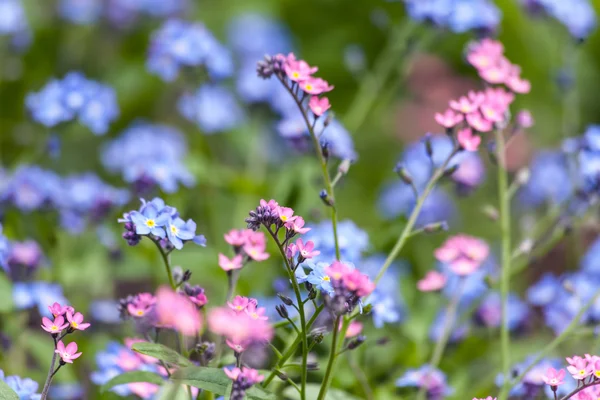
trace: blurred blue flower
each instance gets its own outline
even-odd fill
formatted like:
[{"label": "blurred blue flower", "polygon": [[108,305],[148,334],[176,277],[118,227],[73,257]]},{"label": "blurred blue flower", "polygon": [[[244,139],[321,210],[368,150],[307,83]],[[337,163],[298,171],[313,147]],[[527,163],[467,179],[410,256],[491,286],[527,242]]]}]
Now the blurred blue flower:
[{"label": "blurred blue flower", "polygon": [[[373,293],[369,296],[368,303],[372,305],[372,309],[371,314],[375,327],[380,328],[387,323],[392,324],[401,322],[404,318],[406,313],[403,300],[401,294],[399,284],[402,274],[408,265],[402,262],[395,262],[390,265],[377,285]],[[378,254],[364,259],[357,263],[361,272],[367,274],[371,280],[375,279],[386,258],[384,255]]]},{"label": "blurred blue flower", "polygon": [[242,123],[244,119],[244,113],[231,92],[223,86],[208,84],[204,84],[193,94],[186,93],[178,100],[178,107],[179,111],[185,118],[194,123],[198,124],[203,133],[210,134],[222,132],[234,129]]},{"label": "blurred blue flower", "polygon": [[235,17],[228,23],[228,40],[234,52],[238,53],[245,60],[251,59],[254,63],[254,68],[257,61],[266,54],[288,53],[292,49],[290,33],[288,29],[280,22],[265,15],[256,13],[246,13]]},{"label": "blurred blue flower", "polygon": [[31,93],[26,97],[26,105],[34,120],[48,127],[54,127],[60,123],[72,120],[76,117],[96,135],[103,135],[108,131],[109,125],[120,115],[115,91],[110,87],[88,79],[79,72],[70,72],[61,80],[50,80],[39,92]]},{"label": "blurred blue flower", "polygon": [[152,37],[147,63],[147,69],[165,81],[173,81],[178,75],[181,68],[186,67],[197,67],[204,65],[211,77],[219,79],[231,76],[233,72],[233,61],[230,54],[201,23],[191,23],[174,19],[166,22]]},{"label": "blurred blue flower", "polygon": [[23,6],[21,0],[0,0],[0,36],[11,36],[13,45],[19,48],[27,47],[29,45],[31,38],[31,34],[25,11]]},{"label": "blurred blue flower", "polygon": [[143,122],[138,122],[129,127],[121,136],[106,144],[102,151],[102,163],[109,171],[121,173],[125,181],[142,187],[146,185],[158,185],[166,192],[176,192],[180,183],[188,187],[194,183],[194,179],[183,163],[187,150],[186,143],[184,137],[179,131],[165,125],[154,125]]},{"label": "blurred blue flower", "polygon": [[[521,381],[510,390],[510,396],[527,399],[538,398],[544,391],[549,398],[555,397],[550,390],[550,386],[545,384],[542,378],[547,372],[548,368],[552,368],[559,369],[564,367],[564,362],[559,359],[542,359],[530,370],[525,375]],[[520,375],[532,364],[537,355],[529,355],[525,360],[511,367],[511,380],[515,377]],[[575,388],[577,384],[575,380],[571,379],[565,379],[565,384],[558,386],[557,395],[564,396]],[[496,386],[501,387],[504,381],[502,373],[496,377]]]},{"label": "blurred blue flower", "polygon": [[49,395],[52,399],[61,400],[77,400],[85,398],[85,392],[83,386],[79,383],[53,383],[49,391]]},{"label": "blurred blue flower", "polygon": [[573,178],[569,170],[569,166],[567,158],[562,152],[552,151],[541,151],[535,155],[529,167],[530,171],[530,176],[528,181],[519,191],[518,198],[521,203],[527,207],[537,207],[546,204],[560,204],[565,202],[573,195],[574,191]]},{"label": "blurred blue flower", "polygon": [[440,400],[452,394],[453,390],[448,386],[445,374],[439,370],[428,365],[424,365],[417,369],[408,369],[404,374],[404,375],[396,380],[396,387],[408,387],[419,388],[423,387],[426,391],[428,400]]},{"label": "blurred blue flower", "polygon": [[110,324],[118,324],[122,322],[118,309],[118,302],[113,300],[94,300],[90,305],[89,311],[93,320],[103,323]]},{"label": "blurred blue flower", "polygon": [[13,241],[10,245],[10,250],[8,260],[9,269],[11,270],[11,276],[22,275],[29,275],[42,265],[47,262],[42,249],[36,241],[30,239],[23,241]]},{"label": "blurred blue flower", "polygon": [[521,3],[530,11],[535,15],[541,11],[554,18],[564,25],[575,39],[582,40],[587,38],[597,26],[597,18],[593,6],[589,0],[571,0],[567,2],[562,0],[521,0]]},{"label": "blurred blue flower", "polygon": [[10,254],[11,249],[10,248],[10,243],[7,237],[3,233],[3,227],[0,222],[0,265],[6,272],[8,269],[8,258]]},{"label": "blurred blue flower", "polygon": [[482,31],[495,31],[501,20],[501,12],[491,1],[487,0],[405,0],[406,8],[407,12],[411,18],[420,22],[430,22],[441,28],[448,28],[454,32],[461,33],[471,30]]},{"label": "blurred blue flower", "polygon": [[58,6],[58,10],[61,17],[66,20],[75,24],[84,25],[94,23],[102,16],[103,8],[103,4],[101,0],[60,0]]},{"label": "blurred blue flower", "polygon": [[4,381],[16,394],[19,400],[37,400],[41,399],[41,394],[37,394],[38,388],[39,387],[38,383],[29,378],[22,378],[18,376],[5,376],[4,371],[0,369],[0,380]]},{"label": "blurred blue flower", "polygon": [[344,65],[351,73],[358,74],[365,71],[366,66],[366,58],[364,50],[360,45],[356,44],[349,44],[344,49]]},{"label": "blurred blue flower", "polygon": [[61,189],[61,182],[60,177],[53,172],[46,170],[34,165],[21,165],[7,180],[4,185],[3,190],[0,194],[0,202],[9,203],[23,212],[29,212],[53,205]]},{"label": "blurred blue flower", "polygon": [[[368,249],[369,245],[368,233],[356,226],[354,222],[350,220],[346,220],[338,223],[338,239],[342,261],[356,264],[361,258],[363,253]],[[309,240],[313,241],[317,250],[321,251],[320,255],[313,257],[313,263],[324,262],[331,263],[335,258],[335,244],[333,234],[332,226],[330,221],[324,221],[315,225],[311,224],[306,224],[312,229],[303,236],[305,242]]]},{"label": "blurred blue flower", "polygon": [[527,299],[530,304],[537,306],[546,306],[553,302],[564,289],[564,288],[558,278],[549,273],[545,273],[539,281],[529,287],[527,291]]},{"label": "blurred blue flower", "polygon": [[[448,311],[447,308],[441,308],[438,312],[429,330],[429,337],[431,341],[436,342],[440,341],[442,336],[447,329],[447,315]],[[461,321],[460,312],[455,317],[450,331],[449,342],[457,342],[463,340],[467,335],[470,329],[470,325],[469,321]]]},{"label": "blurred blue flower", "polygon": [[64,296],[63,291],[60,285],[41,281],[35,282],[15,282],[13,285],[13,300],[14,304],[17,309],[28,309],[37,306],[41,316],[52,317],[47,307],[55,302],[62,304],[68,304],[67,300]]},{"label": "blurred blue flower", "polygon": [[[475,315],[478,322],[482,323],[484,326],[498,328],[501,324],[501,314],[502,303],[500,294],[497,292],[489,292],[478,307]],[[508,310],[508,327],[510,331],[515,330],[525,327],[530,316],[530,312],[528,307],[515,293],[509,293],[507,298]]]}]

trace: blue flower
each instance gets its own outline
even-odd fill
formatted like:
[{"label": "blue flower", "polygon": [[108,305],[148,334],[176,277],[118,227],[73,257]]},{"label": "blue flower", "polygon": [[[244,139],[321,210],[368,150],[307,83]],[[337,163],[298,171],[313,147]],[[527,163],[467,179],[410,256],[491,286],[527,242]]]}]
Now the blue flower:
[{"label": "blue flower", "polygon": [[86,89],[87,101],[79,112],[79,119],[81,123],[89,128],[95,135],[104,135],[108,130],[110,123],[116,119],[119,115],[119,110],[115,91],[110,87],[91,81],[89,81]]},{"label": "blue flower", "polygon": [[562,0],[522,0],[525,6],[534,13],[538,13],[541,9],[548,15],[554,18],[566,26],[569,32],[574,38],[579,40],[586,39],[596,27],[597,23],[597,18],[593,7],[588,0],[573,0],[566,2]]},{"label": "blue flower", "polygon": [[306,280],[313,285],[318,289],[329,294],[333,294],[333,287],[331,283],[330,277],[326,274],[325,270],[329,265],[329,263],[323,262],[317,263],[311,263],[311,270]]},{"label": "blue flower", "polygon": [[137,235],[145,235],[152,234],[161,238],[165,238],[165,229],[163,228],[169,221],[171,217],[168,213],[160,213],[153,204],[149,203],[143,207],[143,212],[135,211],[131,212],[130,215],[131,220],[135,225]]},{"label": "blue flower", "polygon": [[232,49],[246,60],[253,59],[255,64],[257,60],[265,54],[288,53],[292,47],[290,32],[282,23],[265,15],[256,13],[245,13],[233,18],[228,25],[228,41],[231,45]]},{"label": "blue flower", "polygon": [[102,2],[99,0],[60,0],[59,5],[59,13],[63,19],[64,19],[75,24],[84,25],[90,24],[95,22],[102,16],[103,6]]},{"label": "blue flower", "polygon": [[[444,308],[439,311],[430,328],[429,333],[429,337],[432,342],[438,342],[446,330],[448,329],[446,325],[448,309]],[[459,316],[455,316],[450,331],[449,342],[457,342],[463,340],[467,335],[470,328],[470,324],[468,321],[462,322]]]},{"label": "blue flower", "polygon": [[5,376],[4,371],[0,370],[0,380],[4,381],[16,394],[19,400],[38,400],[41,398],[41,394],[37,394],[38,388],[39,387],[38,383],[29,378],[22,378],[18,376]]},{"label": "blue flower", "polygon": [[530,304],[537,306],[544,306],[548,305],[554,301],[564,289],[559,280],[553,275],[546,272],[538,282],[530,286],[527,291],[527,299]]},{"label": "blue flower", "polygon": [[[476,312],[476,317],[484,326],[498,328],[501,324],[501,308],[502,304],[499,292],[491,292],[486,296]],[[508,308],[508,326],[511,331],[521,328],[525,326],[530,316],[530,312],[528,307],[515,293],[509,293],[507,300]]]},{"label": "blue flower", "polygon": [[51,396],[52,399],[61,400],[76,400],[84,398],[85,394],[84,388],[81,384],[77,383],[54,383],[51,387],[49,391],[49,397]]},{"label": "blue flower", "polygon": [[459,33],[465,32],[470,30],[485,31],[494,31],[500,23],[501,15],[500,10],[491,2],[487,0],[405,0],[407,11],[411,18],[421,22],[431,22],[439,27],[448,28],[453,31]]},{"label": "blue flower", "polygon": [[0,2],[0,36],[12,36],[12,44],[19,48],[27,47],[31,40],[31,34],[24,8],[22,4],[21,0],[4,0]]},{"label": "blue flower", "polygon": [[178,107],[179,111],[186,119],[197,124],[205,134],[211,134],[231,130],[237,127],[244,119],[244,113],[237,103],[232,93],[228,91],[225,87],[211,84],[205,84],[198,89],[194,94],[185,94],[178,100]]},{"label": "blue flower", "polygon": [[417,369],[408,369],[404,374],[404,375],[396,380],[396,386],[401,388],[406,387],[423,388],[426,390],[427,398],[430,400],[440,400],[447,396],[451,395],[453,391],[447,384],[446,377],[444,373],[437,369],[433,368],[428,365],[424,365]]},{"label": "blue flower", "polygon": [[535,155],[530,165],[530,176],[528,182],[520,189],[518,197],[522,204],[529,207],[535,207],[547,204],[560,204],[565,202],[574,194],[573,179],[566,156],[562,152],[548,151],[542,151]]},{"label": "blue flower", "polygon": [[[369,245],[368,233],[356,226],[352,220],[347,220],[338,222],[338,239],[342,261],[353,263],[357,263],[362,258],[362,254],[368,249]],[[330,221],[324,221],[316,225],[308,224],[312,229],[304,235],[305,241],[312,240],[315,244],[315,248],[322,252],[320,255],[313,257],[312,261],[315,263],[321,262],[332,262],[335,258],[335,244],[333,234],[332,226]]]},{"label": "blue flower", "polygon": [[177,249],[181,249],[183,246],[183,241],[193,240],[195,237],[196,226],[195,222],[190,219],[189,218],[187,222],[182,219],[177,217],[169,220],[166,226],[167,237],[173,246]]},{"label": "blue flower", "polygon": [[60,81],[52,80],[40,91],[36,93],[29,94],[26,99],[26,105],[34,120],[48,127],[53,127],[62,122],[68,121],[72,119],[74,115],[73,111],[64,103],[63,97],[63,89]]},{"label": "blue flower", "polygon": [[1,267],[6,271],[8,271],[8,258],[10,254],[10,244],[7,237],[3,235],[3,228],[1,223],[0,225],[0,267]]},{"label": "blue flower", "polygon": [[[556,359],[542,359],[524,376],[523,380],[513,387],[510,391],[510,396],[529,399],[538,398],[541,394],[543,390],[549,398],[553,397],[550,386],[545,384],[541,377],[545,375],[549,367],[557,369],[563,368],[563,361]],[[532,364],[537,355],[529,355],[523,362],[513,365],[510,370],[515,376],[519,376]],[[558,387],[557,396],[563,396],[575,389],[577,384],[575,380],[571,379],[566,379],[564,384]],[[501,387],[504,381],[502,373],[496,377],[496,386]],[[511,380],[514,378],[511,375]]]},{"label": "blue flower", "polygon": [[118,324],[122,322],[118,309],[118,302],[111,300],[94,300],[90,305],[89,311],[93,320],[103,323],[110,324]]},{"label": "blue flower", "polygon": [[21,165],[7,180],[0,195],[0,202],[8,202],[22,211],[27,213],[45,207],[54,205],[61,188],[61,180],[54,172],[43,169],[37,166]]},{"label": "blue flower", "polygon": [[63,291],[60,285],[41,281],[35,282],[15,282],[13,285],[13,300],[14,304],[17,309],[29,309],[36,305],[41,316],[52,317],[47,307],[55,302],[62,304],[68,304],[67,300],[64,296]]}]

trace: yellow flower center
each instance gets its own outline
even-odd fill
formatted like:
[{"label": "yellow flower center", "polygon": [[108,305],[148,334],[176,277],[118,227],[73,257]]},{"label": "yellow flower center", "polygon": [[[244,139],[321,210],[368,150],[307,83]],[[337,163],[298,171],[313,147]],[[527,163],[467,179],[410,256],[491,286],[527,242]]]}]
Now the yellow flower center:
[{"label": "yellow flower center", "polygon": [[171,224],[170,229],[173,234],[177,234],[178,230],[178,228],[176,226],[172,225]]},{"label": "yellow flower center", "polygon": [[305,91],[309,91],[313,89],[313,86],[311,84],[307,84],[306,86],[305,84]]},{"label": "yellow flower center", "polygon": [[257,313],[252,313],[251,316],[253,319],[258,319],[258,317],[259,317]]},{"label": "yellow flower center", "polygon": [[143,316],[144,314],[143,310],[138,310],[137,313],[138,316]]},{"label": "yellow flower center", "polygon": [[580,376],[581,375],[585,375],[586,371],[582,369],[582,370],[579,371]]},{"label": "yellow flower center", "polygon": [[330,281],[330,277],[329,276],[325,276],[321,279],[324,281],[328,282]]},{"label": "yellow flower center", "polygon": [[283,222],[286,222],[288,219],[288,217],[284,215],[283,215],[280,217]]},{"label": "yellow flower center", "polygon": [[294,78],[299,78],[300,74],[297,72],[293,72],[292,75]]},{"label": "yellow flower center", "polygon": [[241,311],[242,309],[243,311],[243,307],[239,305],[235,307],[236,309]]},{"label": "yellow flower center", "polygon": [[152,219],[147,219],[146,223],[147,227],[152,228],[156,226],[156,222]]},{"label": "yellow flower center", "polygon": [[56,325],[52,325],[51,330],[55,331],[59,329],[58,328]]},{"label": "yellow flower center", "polygon": [[71,324],[73,328],[77,328],[78,326],[78,324],[77,323],[73,321],[72,323],[71,321]]},{"label": "yellow flower center", "polygon": [[598,377],[600,377],[600,370],[597,370],[593,373]]}]

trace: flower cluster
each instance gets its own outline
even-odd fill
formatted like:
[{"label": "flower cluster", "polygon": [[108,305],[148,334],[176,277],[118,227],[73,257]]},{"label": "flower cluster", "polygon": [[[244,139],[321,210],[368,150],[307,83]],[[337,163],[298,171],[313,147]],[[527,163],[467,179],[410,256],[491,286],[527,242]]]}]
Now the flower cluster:
[{"label": "flower cluster", "polygon": [[22,49],[30,44],[32,35],[23,5],[21,0],[5,0],[0,3],[0,13],[3,17],[0,21],[0,36],[10,36],[12,45],[18,49]]},{"label": "flower cluster", "polygon": [[[595,355],[585,354],[583,357],[576,355],[572,357],[567,357],[566,360],[568,364],[566,370],[577,383],[577,391],[570,398],[576,400],[585,400],[598,398],[600,395],[600,369],[600,357]],[[553,392],[557,392],[558,388],[566,383],[564,380],[566,373],[564,369],[557,370],[554,368],[550,367],[542,378],[545,384],[549,386]]]},{"label": "flower cluster", "polygon": [[212,78],[222,78],[230,76],[233,71],[233,62],[229,51],[217,41],[210,31],[202,24],[173,19],[166,21],[162,27],[153,34],[148,54],[147,67],[149,71],[157,75],[165,81],[172,81],[176,79],[181,69],[185,67],[195,67],[204,66]]},{"label": "flower cluster", "polygon": [[46,317],[42,317],[42,329],[51,334],[55,340],[55,352],[61,359],[61,365],[68,363],[73,363],[73,360],[81,356],[81,352],[77,352],[78,347],[76,343],[72,342],[65,346],[62,340],[66,335],[74,332],[77,330],[82,331],[88,328],[91,324],[83,322],[85,317],[80,313],[75,311],[73,307],[67,305],[63,306],[56,302],[47,308],[55,319],[51,320]]},{"label": "flower cluster", "polygon": [[258,307],[258,300],[240,296],[236,296],[236,298],[225,307],[216,308],[210,311],[208,317],[208,325],[210,330],[214,333],[225,337],[227,345],[234,350],[235,353],[242,354],[251,344],[261,344],[269,341],[274,335],[273,329],[265,315],[265,308]]},{"label": "flower cluster", "polygon": [[232,369],[224,368],[225,373],[233,382],[230,398],[232,400],[243,400],[245,397],[245,392],[255,384],[262,382],[264,380],[264,376],[260,375],[258,371],[247,367],[237,368],[238,367]]},{"label": "flower cluster", "polygon": [[[537,398],[545,394],[546,398],[554,398],[551,386],[546,383],[546,379],[554,379],[547,373],[551,369],[559,369],[561,365],[561,360],[557,359],[543,359],[535,364],[532,364],[535,358],[533,355],[527,357],[524,361],[511,367],[511,380],[515,377],[523,375],[522,380],[515,385],[510,391],[510,397],[528,399]],[[564,381],[564,384],[558,387],[557,395],[564,396],[574,389],[576,385],[576,380]],[[498,387],[502,386],[503,380],[502,374],[499,374],[496,379],[496,383]],[[523,374],[527,369],[527,373]]]},{"label": "flower cluster", "polygon": [[418,369],[411,369],[406,371],[403,376],[396,380],[396,386],[401,388],[410,387],[424,389],[429,400],[440,400],[452,394],[452,390],[448,385],[445,374],[437,369],[433,368],[428,365],[424,365]]},{"label": "flower cluster", "polygon": [[134,185],[138,192],[142,192],[151,188],[156,185],[166,192],[171,193],[176,191],[179,184],[190,186],[195,182],[192,175],[183,163],[187,150],[185,138],[178,130],[165,125],[157,125],[144,122],[137,122],[132,125],[118,138],[105,145],[101,155],[103,166],[110,171],[120,173],[125,181]]},{"label": "flower cluster", "polygon": [[70,121],[76,118],[96,135],[104,135],[108,130],[109,126],[119,115],[119,111],[115,91],[110,87],[88,79],[82,74],[78,72],[70,72],[61,80],[51,80],[40,92],[29,94],[26,100],[26,105],[34,120],[48,127],[53,127],[62,122]]},{"label": "flower cluster", "polygon": [[219,265],[224,271],[228,272],[234,270],[241,269],[247,263],[251,261],[264,261],[270,256],[266,251],[266,238],[264,233],[254,231],[250,229],[238,230],[233,229],[224,235],[225,241],[232,246],[235,255],[231,259],[219,252]]},{"label": "flower cluster", "polygon": [[521,0],[521,2],[528,11],[535,16],[541,13],[549,15],[565,25],[571,35],[578,40],[585,40],[597,26],[597,18],[593,7],[589,0],[574,0],[567,2],[559,0]]},{"label": "flower cluster", "polygon": [[190,219],[186,221],[180,218],[177,209],[167,205],[161,198],[155,198],[148,202],[141,198],[142,204],[139,210],[134,210],[124,214],[123,218],[118,221],[124,224],[125,231],[122,237],[132,246],[138,244],[142,236],[146,236],[155,241],[159,241],[163,249],[170,252],[173,248],[178,249],[182,249],[185,242],[192,241],[198,245],[205,246],[206,241],[203,235],[196,235],[196,223]]},{"label": "flower cluster", "polygon": [[34,281],[30,282],[14,282],[12,292],[13,300],[15,307],[20,310],[27,309],[37,306],[39,313],[44,316],[52,317],[48,310],[47,305],[56,302],[63,304],[68,302],[63,293],[62,287],[58,284],[41,281]]},{"label": "flower cluster", "polygon": [[325,269],[325,272],[330,279],[333,290],[333,295],[326,294],[325,301],[329,308],[334,314],[339,315],[352,312],[356,306],[361,304],[361,298],[369,295],[375,288],[374,284],[367,275],[362,273],[351,266],[335,260],[330,266]]},{"label": "flower cluster", "polygon": [[245,117],[243,109],[239,106],[234,96],[225,86],[213,84],[204,84],[197,89],[194,93],[184,93],[177,103],[179,113],[192,123],[196,123],[205,134],[213,134],[231,130],[237,127],[243,122]]},{"label": "flower cluster", "polygon": [[422,22],[429,22],[441,28],[447,28],[455,32],[460,33],[472,30],[484,33],[495,31],[500,22],[501,16],[500,10],[490,0],[459,0],[455,1],[435,0],[405,0],[407,14],[413,19]]},{"label": "flower cluster", "polygon": [[29,378],[22,378],[18,376],[5,376],[4,371],[0,369],[0,381],[2,381],[10,388],[15,392],[19,400],[40,400],[40,394],[37,393],[39,386],[37,382]]}]

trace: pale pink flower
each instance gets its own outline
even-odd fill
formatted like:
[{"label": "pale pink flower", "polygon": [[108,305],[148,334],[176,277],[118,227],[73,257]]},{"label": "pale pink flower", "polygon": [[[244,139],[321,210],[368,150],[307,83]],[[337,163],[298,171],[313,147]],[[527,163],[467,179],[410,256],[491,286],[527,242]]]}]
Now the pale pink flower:
[{"label": "pale pink flower", "polygon": [[261,207],[267,207],[272,211],[276,211],[279,207],[278,202],[273,199],[267,201],[263,199],[261,199],[259,203]]},{"label": "pale pink flower", "polygon": [[586,378],[591,375],[594,370],[594,365],[590,364],[586,359],[576,356],[572,358],[574,359],[567,358],[567,361],[571,364],[567,367],[567,371],[571,374],[574,379],[578,380],[582,380]]},{"label": "pale pink flower", "polygon": [[284,70],[289,79],[293,81],[298,82],[311,78],[311,75],[318,71],[318,67],[311,67],[306,61],[302,60],[295,60],[295,56],[293,60],[288,58],[284,65]]},{"label": "pale pink flower", "polygon": [[487,102],[499,104],[503,105],[506,109],[514,101],[515,97],[514,93],[508,91],[501,87],[494,88],[490,87],[485,90],[485,101]]},{"label": "pale pink flower", "polygon": [[312,229],[304,226],[305,225],[305,221],[301,216],[297,216],[293,221],[289,221],[284,224],[287,229],[292,231],[298,234],[302,234],[306,233]]},{"label": "pale pink flower", "polygon": [[328,110],[331,106],[328,98],[327,97],[323,97],[319,99],[317,96],[311,96],[309,103],[309,106],[311,110],[316,117],[320,116]]},{"label": "pale pink flower", "polygon": [[73,307],[67,305],[63,306],[62,307],[59,303],[55,302],[55,303],[48,307],[49,310],[55,318],[56,317],[61,315],[65,315],[68,312],[74,313],[75,311]]},{"label": "pale pink flower", "polygon": [[229,233],[224,234],[224,238],[227,243],[233,246],[234,246],[238,247],[243,245],[246,241],[246,234],[245,230],[239,230],[233,229],[228,232]]},{"label": "pale pink flower", "polygon": [[251,385],[262,382],[264,380],[264,376],[260,375],[258,371],[250,368],[245,367],[239,368],[236,367],[232,369],[224,368],[225,373],[231,380],[236,381],[242,376],[246,382]]},{"label": "pale pink flower", "polygon": [[505,114],[507,109],[505,105],[497,103],[487,102],[481,105],[480,110],[484,118],[492,122],[498,123],[504,121],[506,117]]},{"label": "pale pink flower", "polygon": [[59,334],[61,331],[69,326],[69,324],[65,322],[65,318],[59,315],[52,321],[46,317],[42,317],[42,323],[41,327],[47,332],[53,334]]},{"label": "pale pink flower", "polygon": [[531,88],[531,84],[528,80],[520,78],[519,76],[512,76],[505,80],[505,85],[515,93],[525,94],[530,92]]},{"label": "pale pink flower", "polygon": [[57,346],[55,352],[60,356],[63,362],[72,364],[74,359],[76,359],[81,356],[81,352],[77,353],[78,348],[76,343],[74,342],[69,343],[66,348],[62,340],[57,343]]},{"label": "pale pink flower", "polygon": [[126,371],[131,371],[139,369],[143,364],[143,359],[137,356],[139,354],[127,349],[121,349],[118,354],[116,362],[117,366]]},{"label": "pale pink flower", "polygon": [[505,82],[510,76],[512,69],[512,65],[506,58],[502,57],[497,60],[496,64],[487,68],[483,68],[478,70],[480,77],[489,83],[494,84],[500,84]]},{"label": "pale pink flower", "polygon": [[238,353],[241,353],[245,351],[247,347],[247,344],[243,343],[237,343],[232,341],[228,339],[226,339],[226,344],[234,351]]},{"label": "pale pink flower", "polygon": [[133,394],[143,399],[149,399],[153,397],[158,391],[160,387],[158,385],[146,382],[135,382],[127,384],[127,386]]},{"label": "pale pink flower", "polygon": [[470,128],[464,128],[466,129],[459,130],[457,134],[457,140],[463,149],[469,151],[477,151],[478,148],[481,142],[481,137],[478,135],[474,135]]},{"label": "pale pink flower", "polygon": [[474,129],[480,132],[487,132],[491,131],[493,126],[492,122],[486,119],[477,111],[466,115],[466,120],[469,125]]},{"label": "pale pink flower", "polygon": [[258,307],[256,302],[250,302],[246,308],[245,311],[248,316],[255,320],[259,319],[260,320],[268,320],[268,316],[264,315],[266,314],[266,308],[262,307]]},{"label": "pale pink flower", "polygon": [[314,242],[308,240],[305,244],[301,238],[296,241],[296,245],[298,249],[298,251],[301,257],[305,259],[310,259],[320,254],[320,251],[316,250],[314,250]]},{"label": "pale pink flower", "polygon": [[371,282],[368,276],[355,269],[352,269],[345,273],[342,278],[343,283],[346,289],[352,292],[355,292],[357,296],[361,297],[369,295],[375,288],[374,282]]},{"label": "pale pink flower", "polygon": [[293,220],[298,217],[293,216],[294,212],[295,211],[291,208],[287,207],[278,207],[276,210],[279,217],[281,221],[285,224],[285,223],[293,221]]},{"label": "pale pink flower", "polygon": [[486,38],[478,42],[472,43],[469,47],[467,57],[467,61],[477,69],[485,69],[491,67],[497,63],[499,59],[503,57],[504,49],[502,44],[498,41]]},{"label": "pale pink flower", "polygon": [[152,310],[156,302],[156,298],[152,294],[148,293],[140,293],[127,305],[127,309],[130,314],[135,317],[142,317]]},{"label": "pale pink flower", "polygon": [[240,269],[243,267],[243,259],[241,254],[236,255],[231,259],[219,252],[218,257],[218,265],[225,271],[230,271]]},{"label": "pale pink flower", "polygon": [[450,100],[449,104],[451,108],[464,114],[468,114],[473,112],[477,110],[479,104],[471,101],[468,97],[463,96],[457,100]]},{"label": "pale pink flower", "polygon": [[518,112],[516,117],[517,125],[522,128],[529,128],[533,126],[534,124],[534,120],[532,114],[527,110],[522,110]]},{"label": "pale pink flower", "polygon": [[436,291],[441,289],[445,286],[447,279],[442,273],[435,271],[429,271],[425,276],[425,277],[417,282],[417,286],[418,290],[425,292],[432,291]]},{"label": "pale pink flower", "polygon": [[546,375],[542,376],[542,380],[548,385],[553,386],[558,386],[563,384],[564,382],[563,380],[565,376],[565,370],[561,368],[558,372],[556,369],[552,368],[548,368]]},{"label": "pale pink flower", "polygon": [[440,125],[446,128],[451,128],[463,121],[464,117],[462,114],[458,113],[451,109],[447,109],[443,114],[439,113],[435,113],[435,121]]},{"label": "pale pink flower", "polygon": [[290,243],[286,248],[286,257],[289,259],[293,259],[297,253],[298,252],[298,248],[295,243]]},{"label": "pale pink flower", "polygon": [[343,277],[345,275],[353,269],[348,266],[340,261],[335,261],[325,269],[325,273],[333,280],[341,280]]},{"label": "pale pink flower", "polygon": [[[363,324],[361,322],[355,321],[351,321],[346,331],[345,338],[351,338],[357,336],[362,332],[363,328]],[[340,325],[338,329],[341,330],[342,324],[340,320]]]},{"label": "pale pink flower", "polygon": [[214,333],[223,336],[234,343],[240,343],[263,342],[269,341],[273,336],[273,329],[270,323],[266,320],[252,318],[244,312],[236,312],[227,307],[216,308],[211,310],[208,316],[208,321],[209,329]]},{"label": "pale pink flower", "polygon": [[434,253],[436,258],[441,262],[448,264],[451,270],[458,275],[468,275],[477,270],[489,255],[489,246],[483,241],[477,238],[465,235],[457,235],[448,239],[440,248],[436,249]]},{"label": "pale pink flower", "polygon": [[73,315],[71,312],[67,312],[66,314],[68,322],[69,322],[72,329],[76,330],[80,330],[82,331],[86,329],[90,326],[90,323],[83,323],[84,317],[81,313],[78,312]]},{"label": "pale pink flower", "polygon": [[197,335],[202,325],[198,310],[192,302],[187,297],[175,292],[169,288],[164,286],[158,289],[157,293],[156,314],[157,312],[158,323],[160,326],[171,327],[183,334],[187,336],[193,336]]},{"label": "pale pink flower", "polygon": [[236,312],[243,312],[248,306],[250,302],[248,298],[246,297],[241,296],[237,295],[234,299],[233,302],[229,302],[227,303],[230,308]]},{"label": "pale pink flower", "polygon": [[334,86],[329,84],[328,82],[320,78],[314,78],[310,78],[305,80],[299,83],[300,88],[305,92],[312,95],[318,95],[333,90]]},{"label": "pale pink flower", "polygon": [[255,261],[263,261],[269,258],[270,256],[266,251],[265,253],[265,248],[262,246],[252,246],[246,245],[243,249],[250,258]]}]

